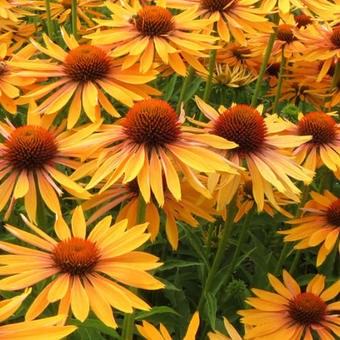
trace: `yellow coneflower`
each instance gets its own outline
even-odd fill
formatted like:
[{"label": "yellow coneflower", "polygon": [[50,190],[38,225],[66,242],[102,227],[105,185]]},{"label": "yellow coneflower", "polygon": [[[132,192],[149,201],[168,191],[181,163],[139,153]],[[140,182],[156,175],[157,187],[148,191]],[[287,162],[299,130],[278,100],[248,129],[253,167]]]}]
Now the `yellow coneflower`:
[{"label": "yellow coneflower", "polygon": [[220,137],[205,133],[201,134],[189,132],[187,127],[181,125],[186,118],[183,110],[179,118],[175,111],[167,102],[157,99],[148,99],[136,103],[129,111],[125,117],[111,126],[103,126],[101,146],[110,146],[103,150],[99,166],[86,188],[92,188],[105,178],[108,178],[101,192],[107,189],[124,175],[122,183],[128,183],[136,178],[141,193],[146,203],[150,202],[152,192],[158,204],[162,207],[164,203],[163,174],[166,182],[167,189],[177,201],[182,197],[179,177],[181,172],[194,189],[210,199],[211,195],[200,181],[196,172],[211,173],[218,171],[237,174],[236,166],[208,148],[210,146],[225,149],[233,148],[238,145],[233,142],[228,142]]},{"label": "yellow coneflower", "polygon": [[53,280],[45,286],[30,306],[26,314],[26,320],[32,320],[41,314],[50,303],[60,301],[59,305],[58,314],[68,315],[70,307],[74,316],[82,322],[87,318],[90,308],[104,324],[113,328],[117,327],[112,311],[112,307],[126,313],[131,313],[134,308],[149,310],[150,306],[141,299],[120,284],[151,290],[163,288],[163,284],[145,271],[157,268],[160,264],[157,257],[147,253],[134,250],[149,240],[150,234],[145,233],[148,224],[137,225],[126,232],[127,220],[111,225],[112,218],[108,216],[98,223],[86,238],[86,224],[82,209],[78,205],[73,214],[71,223],[73,232],[60,217],[56,222],[55,229],[60,241],[56,241],[36,226],[24,218],[25,223],[35,234],[29,233],[10,225],[5,226],[6,230],[10,232],[18,238],[38,248],[34,249],[0,241],[0,249],[12,254],[10,261],[6,260],[9,255],[0,255],[0,275],[7,277],[0,279],[0,290],[16,290],[28,287],[53,276]]},{"label": "yellow coneflower", "polygon": [[[265,195],[272,204],[276,205],[273,194],[273,187],[291,199],[298,200],[299,190],[289,177],[304,181],[310,182],[312,173],[301,167],[289,157],[280,152],[281,149],[300,145],[310,140],[312,136],[298,136],[290,135],[280,136],[280,132],[284,131],[289,126],[274,115],[263,118],[260,112],[251,106],[240,104],[227,109],[222,106],[218,112],[212,107],[196,96],[196,102],[199,108],[210,121],[206,123],[197,122],[207,132],[221,137],[228,141],[233,141],[239,145],[236,149],[221,151],[223,155],[234,163],[241,165],[246,161],[252,181],[252,192],[259,211],[263,211]],[[240,176],[226,175],[228,177],[223,180],[224,184],[222,199],[218,201],[218,210],[222,210],[225,203],[230,202],[240,183]],[[210,177],[210,188],[213,189],[222,177],[213,173]]]},{"label": "yellow coneflower", "polygon": [[340,199],[328,191],[325,191],[323,195],[315,192],[310,192],[312,199],[306,203],[303,209],[304,214],[301,218],[285,222],[290,224],[297,225],[291,229],[278,232],[285,235],[284,242],[293,241],[301,241],[294,246],[295,249],[304,249],[317,246],[321,244],[317,258],[316,265],[319,266],[324,262],[326,258],[333,249],[339,236],[340,230]]},{"label": "yellow coneflower", "polygon": [[284,270],[283,275],[284,284],[270,273],[268,276],[269,280],[276,293],[269,292],[261,289],[252,289],[253,293],[258,297],[247,298],[246,302],[254,308],[237,312],[242,316],[241,321],[246,325],[252,326],[245,335],[245,339],[278,339],[311,340],[316,336],[321,340],[327,340],[334,339],[333,334],[340,336],[339,325],[340,327],[340,319],[338,315],[340,308],[338,301],[329,302],[339,295],[340,287],[339,280],[325,290],[325,276],[317,274],[308,284],[305,292],[301,292],[300,286],[288,272]]},{"label": "yellow coneflower", "polygon": [[60,205],[58,196],[64,192],[58,187],[57,183],[72,195],[79,198],[87,199],[91,196],[86,190],[56,168],[56,164],[73,168],[78,166],[79,162],[72,158],[80,158],[85,155],[87,149],[97,142],[90,136],[98,128],[99,124],[93,124],[83,127],[77,131],[62,132],[66,124],[63,124],[57,129],[52,126],[51,116],[46,116],[42,118],[38,115],[28,115],[27,124],[17,128],[8,121],[8,124],[0,123],[0,133],[6,139],[0,145],[0,169],[2,182],[0,186],[0,211],[4,208],[9,200],[8,214],[11,212],[15,199],[24,198],[25,207],[30,218],[35,221],[37,210],[37,197],[38,191],[49,209],[56,213],[61,214]]},{"label": "yellow coneflower", "polygon": [[110,45],[114,47],[113,56],[127,56],[123,64],[123,69],[140,61],[140,71],[147,72],[152,66],[155,56],[158,56],[164,64],[168,65],[176,72],[181,75],[185,76],[187,68],[185,62],[201,72],[208,73],[203,65],[198,61],[198,57],[203,57],[208,56],[203,52],[217,47],[212,44],[218,39],[208,34],[198,33],[210,25],[211,20],[197,19],[200,15],[194,7],[186,11],[173,15],[165,6],[165,1],[156,0],[156,5],[142,6],[136,1],[132,7],[125,2],[122,4],[106,3],[107,7],[112,13],[112,20],[97,20],[101,26],[110,27],[89,35],[88,36],[94,44],[103,45]]},{"label": "yellow coneflower", "polygon": [[[118,113],[106,96],[110,96],[128,106],[132,106],[134,101],[141,100],[151,94],[156,94],[160,92],[144,84],[156,77],[156,71],[150,71],[142,75],[135,66],[125,70],[121,70],[122,60],[117,60],[110,56],[108,51],[90,44],[79,45],[73,36],[69,36],[62,27],[62,34],[65,42],[70,51],[66,51],[51,41],[44,33],[43,38],[46,48],[31,39],[32,44],[44,55],[51,57],[54,61],[43,59],[22,59],[17,58],[10,64],[21,70],[17,70],[19,76],[34,77],[43,82],[35,89],[25,95],[26,100],[32,99],[37,100],[45,98],[33,112],[44,114],[51,114],[60,111],[66,104],[70,103],[68,114],[68,128],[72,128],[79,119],[82,108],[91,121],[97,121],[100,117],[100,104],[106,112],[115,117],[119,117]],[[47,79],[55,80],[46,86]]]}]

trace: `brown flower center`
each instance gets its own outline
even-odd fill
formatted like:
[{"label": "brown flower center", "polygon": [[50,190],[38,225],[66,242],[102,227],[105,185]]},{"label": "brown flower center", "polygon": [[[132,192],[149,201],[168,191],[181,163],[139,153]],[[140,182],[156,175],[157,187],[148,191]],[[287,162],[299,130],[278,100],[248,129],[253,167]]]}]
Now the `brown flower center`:
[{"label": "brown flower center", "polygon": [[306,27],[311,24],[312,24],[312,21],[310,16],[304,14],[301,14],[294,16],[294,19],[296,23],[298,28],[305,27]]},{"label": "brown flower center", "polygon": [[0,59],[0,76],[4,74],[6,71],[6,64],[4,60],[1,60],[1,57]]},{"label": "brown flower center", "polygon": [[334,226],[339,227],[340,227],[340,199],[338,199],[331,204],[328,209],[326,215],[328,223]]},{"label": "brown flower center", "polygon": [[176,141],[181,133],[181,129],[177,114],[173,108],[165,101],[158,99],[147,99],[136,103],[128,112],[123,123],[126,135],[138,144],[145,144],[150,147],[157,146],[162,146]]},{"label": "brown flower center", "polygon": [[257,110],[248,105],[239,104],[226,110],[223,114],[221,114],[215,123],[212,133],[239,144],[239,146],[234,150],[242,154],[252,152],[259,150],[264,142],[267,131],[267,129],[263,118]]},{"label": "brown flower center", "polygon": [[142,35],[154,37],[155,36],[159,36],[167,34],[174,29],[173,17],[170,11],[165,8],[158,6],[152,5],[150,6],[146,6],[139,10],[137,15],[135,18],[135,24],[137,29]]},{"label": "brown flower center", "polygon": [[338,48],[340,48],[340,27],[335,27],[333,30],[333,32],[330,38],[331,42]]},{"label": "brown flower center", "polygon": [[106,52],[99,48],[88,44],[82,45],[70,51],[65,59],[63,65],[64,71],[73,81],[78,82],[83,82],[94,81],[105,78],[108,73],[109,73],[112,66],[112,58],[108,56]]},{"label": "brown flower center", "polygon": [[232,47],[231,49],[234,56],[235,57],[239,60],[243,60],[244,59],[249,58],[250,53],[251,55],[251,51],[248,47],[242,46],[234,46],[236,47]]},{"label": "brown flower center", "polygon": [[219,12],[227,11],[233,7],[237,4],[238,0],[201,0],[201,7],[204,9],[209,11],[210,12],[221,11]]},{"label": "brown flower center", "polygon": [[298,126],[298,135],[313,135],[312,143],[321,145],[330,143],[334,141],[336,134],[336,123],[332,117],[323,112],[314,111],[307,114],[299,121]]},{"label": "brown flower center", "polygon": [[282,41],[287,42],[285,43],[290,43],[297,39],[294,37],[293,30],[294,26],[292,25],[286,24],[282,24],[278,26],[277,31],[276,39]]},{"label": "brown flower center", "polygon": [[76,237],[72,237],[71,239],[65,240],[58,243],[53,252],[52,257],[56,265],[62,273],[67,273],[71,275],[76,275],[80,276],[93,272],[95,267],[98,262],[99,258],[99,252],[97,246],[93,242]]},{"label": "brown flower center", "polygon": [[7,160],[8,164],[14,168],[20,170],[30,170],[41,169],[48,163],[53,160],[57,153],[57,144],[54,135],[43,127],[27,125],[15,129],[8,138],[5,143],[4,155],[3,158]]},{"label": "brown flower center", "polygon": [[61,3],[65,8],[71,8],[72,6],[72,0],[62,0]]},{"label": "brown flower center", "polygon": [[318,296],[312,293],[305,292],[299,294],[291,300],[289,301],[288,310],[290,316],[294,321],[300,325],[304,326],[308,326],[318,324],[323,321],[324,321],[326,313],[327,306],[323,300]]},{"label": "brown flower center", "polygon": [[274,76],[278,78],[279,73],[280,69],[280,63],[273,63],[267,68],[267,72],[270,76]]}]

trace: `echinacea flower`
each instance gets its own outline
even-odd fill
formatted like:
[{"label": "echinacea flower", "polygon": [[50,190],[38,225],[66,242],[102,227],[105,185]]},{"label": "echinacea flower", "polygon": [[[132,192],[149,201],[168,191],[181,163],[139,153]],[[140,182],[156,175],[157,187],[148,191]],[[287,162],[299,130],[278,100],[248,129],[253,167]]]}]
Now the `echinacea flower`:
[{"label": "echinacea flower", "polygon": [[75,158],[82,158],[95,142],[91,136],[98,128],[100,123],[83,126],[77,131],[63,131],[65,124],[61,124],[59,128],[53,127],[52,122],[55,115],[42,117],[28,114],[27,124],[16,128],[11,122],[0,123],[0,133],[5,139],[0,145],[0,169],[1,173],[0,198],[0,211],[4,208],[10,199],[8,213],[9,215],[16,199],[24,198],[26,211],[31,219],[35,221],[37,209],[37,194],[40,193],[42,199],[50,210],[61,215],[60,205],[58,196],[63,193],[58,184],[72,195],[82,199],[87,199],[91,196],[86,190],[55,167],[61,165],[72,168],[78,167],[79,163]]},{"label": "echinacea flower", "polygon": [[136,103],[128,112],[126,116],[111,126],[103,126],[101,145],[108,146],[99,158],[99,166],[86,188],[92,188],[105,178],[107,178],[101,192],[106,190],[123,176],[122,184],[130,182],[137,178],[139,189],[146,203],[150,202],[152,192],[158,204],[162,207],[164,203],[163,176],[164,176],[167,188],[176,200],[181,200],[181,190],[179,178],[181,172],[194,189],[210,199],[211,195],[200,181],[195,171],[206,173],[219,171],[237,174],[236,166],[208,148],[208,146],[225,149],[229,149],[238,146],[233,142],[225,141],[223,138],[206,133],[202,134],[187,132],[187,127],[182,125],[185,118],[183,110],[179,118],[171,106],[165,101],[158,99],[147,99]]},{"label": "echinacea flower", "polygon": [[[100,105],[106,112],[115,117],[120,116],[108,98],[111,97],[128,106],[132,106],[134,101],[141,100],[151,94],[156,95],[160,92],[144,84],[156,78],[156,72],[151,70],[147,73],[141,74],[136,66],[121,71],[122,61],[113,58],[108,51],[90,44],[80,45],[73,36],[69,36],[63,28],[61,30],[63,38],[70,51],[66,51],[56,44],[44,33],[43,38],[46,48],[31,39],[32,44],[44,55],[52,58],[53,62],[49,59],[31,59],[17,58],[11,64],[17,68],[17,74],[21,76],[34,77],[43,82],[36,88],[26,94],[24,100],[36,100],[44,99],[33,112],[43,114],[51,114],[59,111],[69,103],[67,128],[72,128],[78,120],[83,109],[90,120],[94,122],[100,118]],[[48,79],[53,79],[53,83],[45,84]]]},{"label": "echinacea flower", "polygon": [[199,6],[198,13],[204,17],[209,19],[217,23],[217,31],[220,38],[226,41],[232,40],[232,37],[241,44],[246,44],[245,32],[254,32],[259,31],[268,33],[272,32],[272,25],[265,16],[271,12],[265,6],[261,7],[256,7],[254,6],[259,0],[179,0],[168,0],[167,2],[168,6],[184,9],[198,5]]},{"label": "echinacea flower", "polygon": [[[300,191],[289,177],[308,182],[312,181],[311,172],[307,172],[290,157],[280,151],[290,147],[298,146],[311,139],[311,136],[280,135],[289,125],[283,121],[279,119],[274,115],[263,118],[259,111],[251,106],[240,104],[228,108],[221,107],[219,112],[196,96],[196,102],[199,108],[210,121],[206,123],[196,122],[199,126],[203,126],[205,132],[222,137],[226,141],[232,141],[238,144],[237,148],[221,151],[222,155],[234,163],[241,165],[246,162],[252,181],[252,192],[259,211],[263,211],[265,195],[271,204],[276,205],[273,193],[273,187],[286,196],[296,201]],[[224,184],[221,189],[224,193],[218,201],[218,211],[222,210],[225,204],[230,202],[238,188],[241,178],[226,174],[227,178],[223,180]],[[211,174],[210,179],[210,190],[215,189],[216,185],[220,180],[220,174]]]},{"label": "echinacea flower", "polygon": [[338,239],[340,231],[340,199],[327,190],[322,195],[316,192],[310,192],[312,199],[306,203],[303,209],[304,215],[300,218],[285,222],[296,226],[288,230],[280,231],[278,232],[285,235],[284,242],[299,241],[294,247],[296,249],[305,249],[321,245],[317,257],[316,265],[320,266],[333,249]]},{"label": "echinacea flower", "polygon": [[[29,339],[40,340],[57,340],[62,339],[76,330],[77,326],[59,326],[55,325],[65,316],[58,316],[45,318],[37,320],[8,324],[0,326],[0,340],[25,340]],[[14,314],[16,310],[20,307],[22,303],[31,292],[31,289],[26,289],[23,293],[12,298],[7,299],[0,301],[0,322],[4,321]]]},{"label": "echinacea flower", "polygon": [[140,71],[144,73],[150,70],[156,55],[160,58],[164,64],[168,65],[178,74],[185,76],[187,71],[186,62],[199,71],[207,73],[203,65],[199,62],[197,58],[207,56],[204,51],[216,48],[213,43],[218,39],[209,34],[199,33],[208,27],[212,20],[196,19],[200,14],[196,11],[196,7],[177,14],[172,14],[166,7],[164,1],[157,0],[154,5],[146,6],[142,6],[137,0],[132,7],[126,2],[118,3],[106,2],[108,8],[112,13],[112,20],[96,20],[100,25],[106,28],[91,34],[86,37],[92,39],[92,43],[99,45],[111,45],[114,49],[112,55],[116,57],[127,56],[124,61],[123,68],[127,67],[134,64],[138,61],[140,62]]},{"label": "echinacea flower", "polygon": [[313,171],[324,164],[332,171],[336,172],[340,170],[340,128],[330,113],[328,114],[321,111],[314,111],[308,113],[305,115],[300,114],[298,124],[293,126],[289,129],[290,133],[302,136],[307,135],[311,135],[312,139],[302,144],[294,150],[295,159],[300,164]]},{"label": "echinacea flower", "polygon": [[227,332],[230,337],[228,337],[222,334],[221,332],[217,331],[213,333],[214,332],[209,332],[208,334],[209,340],[242,340],[242,338],[236,330],[228,320],[224,317],[223,319],[225,328]]},{"label": "echinacea flower", "polygon": [[[197,227],[199,222],[194,216],[199,217],[211,222],[216,220],[210,215],[217,214],[213,207],[214,203],[213,200],[209,200],[195,191],[189,183],[180,178],[180,183],[182,196],[180,201],[176,200],[168,189],[163,180],[164,192],[164,204],[161,209],[164,213],[166,217],[165,224],[165,229],[167,237],[173,249],[177,249],[178,245],[178,231],[176,221],[183,221],[193,227]],[[125,204],[120,210],[116,220],[117,222],[124,219],[128,219],[128,229],[136,224],[138,212],[139,189],[137,179],[125,184],[119,183],[113,184],[110,188],[103,192],[95,195],[81,205],[84,210],[97,208],[88,220],[88,225],[115,207],[124,202]],[[151,235],[151,242],[155,240],[159,232],[160,222],[160,213],[155,203],[152,198],[146,205],[145,222],[148,222],[148,231]]]},{"label": "echinacea flower", "polygon": [[149,310],[149,305],[119,283],[150,290],[164,288],[163,284],[145,271],[157,268],[160,264],[157,257],[147,253],[134,250],[149,240],[150,234],[144,233],[148,224],[137,225],[126,232],[127,220],[111,225],[112,217],[108,216],[101,220],[86,237],[86,221],[82,210],[79,205],[74,211],[71,222],[72,232],[63,219],[58,218],[54,229],[60,241],[56,241],[36,226],[24,218],[25,223],[35,234],[30,233],[10,225],[5,226],[6,230],[10,232],[18,238],[36,247],[35,249],[0,241],[0,249],[14,255],[0,255],[0,275],[7,276],[0,280],[0,290],[17,290],[31,286],[53,276],[53,280],[44,287],[29,308],[26,314],[26,319],[31,320],[40,315],[49,304],[60,300],[58,314],[68,315],[70,307],[75,318],[82,322],[87,318],[90,308],[104,324],[113,328],[117,327],[111,307],[130,314],[134,308]]},{"label": "echinacea flower", "polygon": [[[10,60],[12,59],[13,53],[12,49],[9,48],[6,42],[2,42],[4,43],[0,43],[0,103],[4,109],[8,112],[12,114],[17,114],[17,105],[15,99],[20,96],[20,87],[24,87],[32,84],[36,81],[34,77],[28,78],[18,76],[15,68],[10,64]],[[32,56],[35,51],[35,48],[31,46],[27,46],[14,54],[17,57],[28,57]]]},{"label": "echinacea flower", "polygon": [[300,286],[288,272],[284,270],[283,275],[284,284],[271,274],[268,274],[268,278],[276,293],[269,292],[261,289],[252,289],[253,293],[258,297],[250,297],[245,301],[254,308],[252,309],[237,311],[242,316],[241,321],[246,325],[253,326],[247,332],[244,339],[264,340],[268,339],[277,340],[281,339],[290,340],[313,340],[315,335],[321,340],[334,340],[334,333],[338,338],[340,335],[340,321],[339,314],[340,306],[339,301],[329,302],[338,296],[340,289],[340,282],[339,280],[325,290],[325,276],[317,274],[308,284],[305,292],[302,292]]},{"label": "echinacea flower", "polygon": [[[141,335],[147,340],[173,340],[169,332],[166,328],[161,322],[160,327],[160,331],[157,330],[157,328],[147,321],[143,320],[141,325],[136,325],[137,328]],[[186,333],[183,340],[195,340],[199,325],[199,313],[195,312],[192,317],[190,322]]]}]

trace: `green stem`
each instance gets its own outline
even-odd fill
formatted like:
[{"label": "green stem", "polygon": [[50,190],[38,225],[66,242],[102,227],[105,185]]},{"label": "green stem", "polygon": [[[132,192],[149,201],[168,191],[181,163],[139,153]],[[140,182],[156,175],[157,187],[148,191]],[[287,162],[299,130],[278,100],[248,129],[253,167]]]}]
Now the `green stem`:
[{"label": "green stem", "polygon": [[221,287],[227,284],[228,283],[233,272],[236,264],[239,259],[239,257],[243,243],[247,234],[250,224],[250,222],[254,214],[255,210],[254,206],[248,213],[246,216],[239,236],[238,243],[231,262],[227,272],[225,276],[222,280]]},{"label": "green stem", "polygon": [[71,13],[72,19],[72,32],[75,38],[78,38],[77,27],[77,0],[72,0],[72,15]]},{"label": "green stem", "polygon": [[207,247],[210,254],[211,244],[212,239],[212,235],[214,228],[214,224],[212,223],[209,224],[207,239]]},{"label": "green stem", "polygon": [[228,207],[228,212],[226,221],[223,228],[222,235],[220,239],[218,244],[218,248],[214,258],[213,263],[210,269],[202,291],[198,306],[198,310],[202,313],[202,309],[206,296],[210,289],[214,279],[217,271],[221,263],[232,228],[234,219],[236,212],[236,199],[237,195],[235,195]]},{"label": "green stem", "polygon": [[51,17],[50,0],[45,0],[46,10],[47,20],[46,25],[47,23],[48,36],[51,38],[49,39],[53,39],[53,37],[52,22]]},{"label": "green stem", "polygon": [[189,84],[192,80],[194,75],[194,70],[192,66],[189,66],[188,69],[188,73],[183,82],[179,98],[177,104],[176,108],[176,112],[179,114],[180,112],[181,104],[183,101],[185,93]]},{"label": "green stem", "polygon": [[[131,340],[133,339],[134,327],[134,319],[135,315],[134,312],[123,315],[125,316],[124,317],[122,331],[121,340]],[[138,224],[145,223],[146,204],[144,199],[141,193],[140,192],[138,199],[138,208],[136,222]],[[136,288],[135,288],[131,291],[135,294],[139,293],[138,292]]]},{"label": "green stem", "polygon": [[286,60],[284,54],[284,44],[282,47],[281,59],[280,68],[277,86],[276,89],[275,97],[273,106],[272,113],[277,113],[277,108],[281,91],[283,76],[285,65]]},{"label": "green stem", "polygon": [[301,254],[301,250],[297,250],[294,257],[292,264],[289,270],[289,273],[293,276],[300,258]]},{"label": "green stem", "polygon": [[207,102],[209,100],[211,89],[213,75],[215,67],[216,55],[216,49],[214,49],[210,51],[209,67],[208,69],[209,73],[206,83],[203,98],[204,101]]},{"label": "green stem", "polygon": [[[261,66],[255,87],[254,93],[251,102],[251,106],[255,107],[257,105],[257,101],[261,87],[263,79],[266,69],[271,53],[275,39],[276,35],[276,31],[272,33],[271,33],[267,46],[266,50]],[[274,24],[278,24],[279,21],[279,17],[277,13],[276,13],[274,17]]]}]

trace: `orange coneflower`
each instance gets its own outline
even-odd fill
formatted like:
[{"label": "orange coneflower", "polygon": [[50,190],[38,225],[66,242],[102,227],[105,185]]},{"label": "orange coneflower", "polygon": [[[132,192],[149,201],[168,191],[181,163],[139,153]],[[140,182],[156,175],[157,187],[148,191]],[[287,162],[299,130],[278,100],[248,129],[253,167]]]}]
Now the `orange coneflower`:
[{"label": "orange coneflower", "polygon": [[[16,70],[10,63],[14,52],[11,48],[8,47],[6,43],[0,43],[0,103],[6,111],[12,114],[17,114],[17,104],[15,99],[19,97],[20,93],[19,87],[24,87],[32,84],[36,81],[34,77],[30,78],[21,77],[17,75]],[[32,46],[27,46],[14,54],[17,57],[29,57],[33,55],[36,49]]]},{"label": "orange coneflower", "polygon": [[49,304],[60,300],[58,314],[68,315],[70,306],[74,316],[82,322],[87,318],[90,308],[103,323],[110,327],[117,327],[112,311],[111,306],[126,313],[131,313],[134,308],[149,310],[150,306],[116,281],[134,287],[153,290],[163,288],[163,284],[145,271],[157,268],[160,264],[157,257],[147,253],[135,250],[149,239],[150,235],[145,232],[147,224],[138,225],[127,231],[127,219],[111,226],[112,217],[108,216],[99,222],[86,238],[86,224],[82,209],[79,205],[75,210],[72,217],[72,233],[64,221],[60,217],[56,222],[55,229],[60,241],[56,241],[36,226],[24,218],[25,223],[35,234],[29,233],[10,225],[5,225],[6,229],[20,239],[38,248],[34,249],[5,242],[0,242],[0,249],[13,254],[7,261],[8,255],[0,255],[0,275],[8,276],[0,280],[0,290],[16,290],[31,286],[50,277],[55,276],[53,280],[43,288],[26,313],[26,319],[31,320],[40,315]]},{"label": "orange coneflower", "polygon": [[[296,201],[300,191],[289,177],[308,182],[312,181],[311,172],[307,172],[289,157],[283,154],[281,150],[289,147],[298,146],[312,138],[311,136],[280,136],[281,132],[285,130],[289,125],[274,115],[263,118],[258,110],[247,105],[235,105],[228,109],[221,107],[219,112],[196,96],[196,102],[200,109],[210,121],[206,123],[195,122],[204,127],[206,132],[222,137],[227,141],[233,141],[239,145],[236,149],[223,151],[223,155],[235,163],[240,165],[246,161],[252,181],[252,192],[259,211],[263,211],[265,195],[271,204],[276,205],[273,194],[273,187],[288,197]],[[224,193],[218,201],[218,211],[222,210],[225,203],[230,202],[240,183],[240,176],[226,175],[228,177],[222,181],[224,185],[221,189]],[[223,176],[212,174],[210,178],[210,188],[213,190]]]},{"label": "orange coneflower", "polygon": [[137,1],[132,8],[126,1],[122,4],[107,3],[107,7],[112,13],[112,20],[97,20],[101,26],[111,27],[87,36],[92,39],[94,44],[103,45],[111,45],[115,47],[112,55],[117,57],[127,55],[123,65],[123,69],[140,61],[140,70],[145,73],[151,68],[156,55],[162,60],[164,64],[168,65],[176,72],[181,75],[185,76],[187,68],[185,62],[189,64],[200,72],[208,73],[196,57],[208,56],[203,52],[217,47],[212,44],[218,39],[208,34],[199,33],[200,31],[206,29],[212,20],[196,19],[200,15],[196,11],[195,7],[181,13],[174,15],[164,6],[164,2],[158,0],[155,5],[146,6],[142,7]]},{"label": "orange coneflower", "polygon": [[325,290],[325,276],[317,274],[308,284],[305,292],[301,292],[300,286],[298,284],[288,272],[284,270],[283,275],[284,284],[272,275],[268,274],[269,281],[276,292],[274,293],[259,289],[252,289],[253,293],[258,296],[249,298],[245,301],[254,308],[246,310],[242,310],[238,312],[242,317],[241,321],[246,325],[252,326],[245,335],[245,339],[279,339],[310,340],[317,336],[321,340],[327,340],[334,339],[333,334],[340,337],[340,318],[335,312],[340,310],[339,301],[328,303],[339,295],[340,287],[339,280]]},{"label": "orange coneflower", "polygon": [[209,340],[242,340],[242,338],[236,330],[228,320],[224,317],[223,319],[225,328],[227,332],[227,333],[231,338],[228,337],[222,334],[221,332],[217,331],[213,333],[211,332],[208,333]]},{"label": "orange coneflower", "polygon": [[312,139],[302,144],[294,150],[294,154],[298,163],[313,171],[324,164],[330,169],[335,172],[340,170],[340,128],[332,116],[333,115],[318,111],[313,111],[305,115],[299,114],[299,121],[297,125],[292,125],[289,129],[290,133],[302,136],[307,135],[311,135]]},{"label": "orange coneflower", "polygon": [[[121,70],[122,61],[113,59],[106,50],[90,44],[81,45],[62,28],[62,33],[64,40],[70,51],[67,52],[53,42],[44,34],[43,37],[46,48],[31,39],[32,44],[45,55],[53,58],[56,62],[44,59],[25,59],[17,58],[10,64],[17,68],[17,75],[36,78],[43,82],[39,87],[26,94],[26,100],[32,99],[37,100],[45,98],[34,111],[35,113],[50,114],[57,112],[70,102],[68,113],[68,128],[72,128],[79,119],[82,107],[91,121],[96,121],[100,116],[100,109],[99,104],[110,114],[115,117],[119,117],[118,113],[107,97],[108,95],[128,106],[132,106],[133,102],[144,98],[151,94],[159,94],[159,92],[144,84],[157,76],[155,70],[144,74],[139,73],[137,65],[125,70]],[[46,86],[46,79],[55,79]]]},{"label": "orange coneflower", "polygon": [[328,191],[324,191],[324,196],[315,192],[311,192],[312,200],[308,201],[303,208],[304,214],[301,218],[285,222],[299,226],[297,226],[289,230],[282,231],[278,232],[286,235],[283,241],[301,241],[295,245],[294,249],[304,249],[316,246],[322,244],[318,252],[316,265],[320,266],[334,247],[338,238],[340,231],[340,199]]},{"label": "orange coneflower", "polygon": [[[213,200],[209,200],[198,193],[191,187],[189,183],[180,178],[180,182],[182,197],[180,201],[176,200],[168,189],[163,179],[164,203],[161,210],[166,214],[165,229],[169,241],[174,250],[178,248],[178,231],[176,221],[184,221],[193,227],[198,227],[198,222],[193,215],[214,223],[215,219],[210,215],[217,214],[213,207]],[[126,218],[129,220],[128,227],[129,228],[136,224],[138,205],[139,189],[137,179],[126,184],[116,183],[102,193],[96,194],[91,198],[82,204],[83,209],[86,210],[96,207],[96,210],[88,220],[88,225],[124,201],[125,205],[120,211],[117,217],[117,222]],[[145,221],[149,223],[148,230],[151,235],[151,241],[155,240],[159,232],[160,222],[160,214],[156,205],[152,199],[146,205]],[[102,206],[98,208],[99,204],[103,204]]]},{"label": "orange coneflower", "polygon": [[272,25],[265,16],[270,13],[270,8],[266,6],[260,8],[256,8],[255,5],[259,0],[184,0],[180,1],[176,0],[168,0],[167,5],[177,8],[186,8],[198,5],[199,7],[198,13],[211,20],[217,23],[217,31],[220,38],[226,41],[230,41],[232,36],[237,42],[242,44],[246,43],[245,35],[244,32],[254,32],[258,31],[263,32],[272,32]]},{"label": "orange coneflower", "polygon": [[[307,74],[304,78],[300,77],[294,77],[293,73],[290,78],[289,74],[282,82],[279,100],[280,103],[285,100],[289,100],[293,104],[298,106],[300,102],[304,102],[312,104],[316,108],[320,110],[324,103],[326,97],[330,95],[328,94],[329,88],[329,82],[323,81],[322,82],[312,81]],[[267,96],[275,96],[276,88],[272,87],[268,92]]]},{"label": "orange coneflower", "polygon": [[[77,329],[77,326],[56,326],[56,324],[60,322],[64,316],[54,316],[56,317],[51,317],[33,321],[28,321],[0,326],[0,340],[9,340],[7,339],[24,340],[30,339],[39,340],[57,340],[62,339]],[[25,292],[12,298],[3,300],[0,303],[0,322],[4,321],[14,314],[16,310],[20,307],[22,303],[31,292],[31,289],[27,289]]]},{"label": "orange coneflower", "polygon": [[[161,322],[160,327],[160,331],[158,331],[156,327],[143,319],[142,325],[136,325],[137,329],[144,338],[148,340],[173,340],[170,334],[166,328]],[[189,324],[186,334],[182,340],[194,340],[199,327],[199,313],[195,312],[192,317]]]},{"label": "orange coneflower", "polygon": [[321,25],[309,25],[306,29],[302,30],[301,29],[295,33],[298,38],[305,46],[304,53],[300,60],[307,61],[323,61],[323,63],[318,76],[317,81],[319,81],[328,73],[330,69],[340,56],[340,27],[336,26],[332,28],[329,24],[325,23]]},{"label": "orange coneflower", "polygon": [[6,140],[0,144],[0,168],[1,174],[0,197],[0,210],[2,210],[10,199],[8,214],[11,212],[15,199],[24,198],[27,212],[31,219],[35,221],[37,206],[37,191],[50,210],[58,214],[61,214],[58,196],[64,192],[58,187],[57,183],[74,196],[84,199],[91,197],[87,191],[56,168],[56,164],[76,168],[80,163],[72,158],[85,156],[87,148],[96,143],[91,136],[100,124],[93,124],[81,127],[78,131],[72,131],[62,132],[65,124],[56,129],[52,126],[51,116],[46,116],[42,118],[38,115],[28,115],[27,124],[17,128],[8,121],[0,124],[0,133]]},{"label": "orange coneflower", "polygon": [[220,171],[237,174],[233,164],[226,161],[223,157],[208,149],[209,146],[225,149],[233,148],[238,145],[233,142],[228,142],[220,137],[208,134],[202,134],[187,132],[186,127],[181,125],[185,119],[183,110],[179,118],[174,109],[167,102],[157,99],[148,99],[136,103],[129,111],[126,116],[115,124],[103,127],[103,140],[101,144],[111,145],[105,150],[99,159],[101,163],[89,183],[88,188],[92,188],[107,176],[108,179],[101,191],[102,192],[124,176],[122,183],[127,183],[137,178],[139,188],[146,203],[150,202],[151,191],[160,206],[164,206],[163,173],[167,188],[176,200],[181,200],[181,190],[178,172],[182,172],[194,189],[210,199],[211,195],[198,178],[195,171],[210,173],[211,172]]}]

